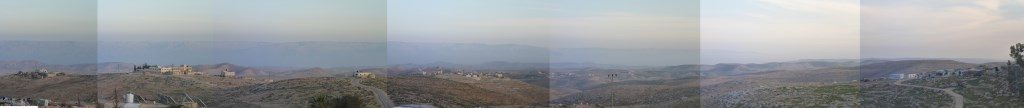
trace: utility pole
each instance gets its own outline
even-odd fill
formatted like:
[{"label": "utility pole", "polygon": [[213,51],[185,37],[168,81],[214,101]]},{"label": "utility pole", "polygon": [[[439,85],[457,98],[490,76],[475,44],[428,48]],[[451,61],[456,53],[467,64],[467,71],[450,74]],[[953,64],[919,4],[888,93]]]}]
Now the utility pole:
[{"label": "utility pole", "polygon": [[[614,105],[615,102],[618,102],[618,97],[616,96],[617,94],[616,95],[617,91],[616,93],[617,90],[613,88],[611,92],[612,92],[611,95],[612,93],[611,97],[613,101],[614,102],[609,104],[612,105]],[[613,74],[615,73],[607,75],[607,77],[612,81],[608,84],[616,82],[615,81],[614,77],[615,78],[618,74]]]},{"label": "utility pole", "polygon": [[119,100],[118,96],[119,98],[116,87],[113,91],[113,108],[119,108],[120,105],[117,104],[119,104]]}]

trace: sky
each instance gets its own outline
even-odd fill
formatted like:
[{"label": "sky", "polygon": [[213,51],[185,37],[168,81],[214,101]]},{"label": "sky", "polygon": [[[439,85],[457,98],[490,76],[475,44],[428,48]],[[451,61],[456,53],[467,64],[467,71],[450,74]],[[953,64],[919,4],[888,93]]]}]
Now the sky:
[{"label": "sky", "polygon": [[[69,64],[94,63],[97,61],[96,30],[96,1],[90,0],[0,0],[0,61],[17,60],[30,60],[41,61],[46,63]],[[53,41],[51,42],[34,42],[36,41]]]},{"label": "sky", "polygon": [[97,1],[87,0],[1,0],[0,6],[0,32],[1,40],[75,41],[249,41],[272,42],[322,41],[368,42],[385,42],[385,1],[375,0],[305,0],[300,2],[294,1],[262,0],[219,0],[215,1],[205,0],[101,0]]},{"label": "sky", "polygon": [[53,41],[96,41],[96,1],[86,0],[0,0],[0,40],[30,40]]},{"label": "sky", "polygon": [[490,0],[486,1],[464,0],[390,0],[387,5],[388,41],[423,43],[473,43],[498,45],[507,44],[525,45],[546,48],[551,52],[541,52],[532,58],[548,59],[552,62],[582,62],[629,65],[676,65],[697,63],[699,43],[699,0],[567,0],[561,1],[539,0]]},{"label": "sky", "polygon": [[589,0],[587,1],[566,1],[557,3],[557,6],[552,6],[549,10],[554,14],[551,41],[551,47],[556,48],[605,48],[628,49],[699,49],[699,30],[699,13],[699,0],[636,0],[632,1],[610,0],[601,0],[595,1]]},{"label": "sky", "polygon": [[890,58],[913,57],[942,58],[980,58],[1002,60],[1008,60],[1008,47],[1013,44],[1024,42],[1024,0],[879,0],[864,0],[862,4],[862,56],[866,58]]},{"label": "sky", "polygon": [[135,0],[99,0],[98,5],[98,24],[99,40],[104,41],[246,41],[271,42],[324,41],[362,42],[383,42],[385,38],[385,1],[375,0],[314,0],[292,1],[268,0],[149,0],[142,1]]},{"label": "sky", "polygon": [[729,63],[752,63],[788,61],[802,59],[858,59],[860,52],[859,21],[860,8],[857,0],[703,0],[700,5],[701,63],[706,64]]},{"label": "sky", "polygon": [[570,0],[566,1],[522,0],[471,1],[461,0],[440,0],[426,1],[410,0],[404,1],[394,0],[388,2],[388,41],[439,43],[475,43],[498,44],[516,44],[555,48],[657,48],[680,49],[696,49],[698,36],[698,0],[646,0],[632,1],[610,0]]},{"label": "sky", "polygon": [[548,39],[550,28],[549,20],[552,16],[546,9],[550,6],[547,2],[540,0],[500,0],[486,1],[464,0],[389,0],[387,4],[387,25],[388,41],[431,43],[475,43],[498,44],[518,44],[544,47],[548,46]]},{"label": "sky", "polygon": [[487,1],[465,0],[308,0],[301,2],[269,0],[223,0],[219,1],[199,0],[102,0],[98,1],[66,0],[0,0],[0,40],[93,41],[250,41],[273,42],[319,41],[372,42],[398,41],[402,42],[514,44],[551,48],[666,49],[699,49],[700,64],[731,63],[751,63],[815,59],[900,58],[975,58],[1006,59],[1006,46],[1024,41],[1024,12],[1024,0],[745,0],[636,0],[632,1],[610,0],[549,1],[545,0],[501,0]]}]

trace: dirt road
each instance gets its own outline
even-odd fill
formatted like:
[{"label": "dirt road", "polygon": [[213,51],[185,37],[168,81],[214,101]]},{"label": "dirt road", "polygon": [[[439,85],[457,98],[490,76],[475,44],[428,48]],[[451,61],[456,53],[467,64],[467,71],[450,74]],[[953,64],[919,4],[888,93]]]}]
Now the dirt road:
[{"label": "dirt road", "polygon": [[952,89],[943,89],[931,87],[921,86],[914,85],[910,85],[902,84],[903,81],[905,81],[905,79],[903,80],[899,80],[893,83],[896,85],[912,87],[929,89],[943,91],[944,93],[949,95],[952,96],[954,103],[954,108],[963,108],[964,104],[964,100],[963,96],[959,94],[952,91]]},{"label": "dirt road", "polygon": [[363,89],[370,90],[374,95],[378,102],[379,103],[381,104],[381,108],[391,108],[395,106],[395,105],[388,95],[387,94],[386,92],[381,89],[375,87],[363,85],[364,84],[358,83],[362,81],[363,80],[359,78],[355,78],[357,79],[354,79],[350,82],[351,84]]}]

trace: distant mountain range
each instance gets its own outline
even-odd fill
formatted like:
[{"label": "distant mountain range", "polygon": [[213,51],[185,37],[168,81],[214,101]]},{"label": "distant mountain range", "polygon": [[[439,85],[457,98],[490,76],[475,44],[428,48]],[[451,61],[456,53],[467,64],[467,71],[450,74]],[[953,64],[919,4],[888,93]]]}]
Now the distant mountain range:
[{"label": "distant mountain range", "polygon": [[1007,62],[1005,61],[1010,59],[1008,58],[1004,60],[989,58],[864,58],[860,60],[864,60],[867,61],[871,60],[892,61],[916,60],[950,60],[967,63],[978,64],[988,63],[995,62]]},{"label": "distant mountain range", "polygon": [[27,60],[33,60],[55,64],[64,64],[68,65],[73,64],[97,63],[97,43],[93,42],[65,41],[0,41],[0,60],[14,61]]},{"label": "distant mountain range", "polygon": [[862,77],[885,77],[890,74],[903,73],[920,73],[927,72],[944,69],[969,68],[979,66],[976,64],[967,63],[951,60],[904,60],[900,61],[895,61],[878,63],[863,65],[862,66],[849,68],[849,70],[859,70]]},{"label": "distant mountain range", "polygon": [[388,42],[387,51],[387,60],[388,64],[424,64],[440,62],[444,62],[458,64],[478,64],[490,62],[511,62],[534,63],[547,63],[549,58],[547,48],[533,46],[506,44],[499,45],[479,44],[445,43],[421,43],[399,42]]},{"label": "distant mountain range", "polygon": [[750,73],[769,71],[788,70],[809,70],[829,68],[848,67],[852,67],[859,66],[860,62],[853,60],[797,60],[799,61],[783,62],[757,63],[743,64],[727,63],[705,66],[709,68],[702,68],[702,73],[706,75],[732,75]]},{"label": "distant mountain range", "polygon": [[[244,66],[228,63],[220,63],[216,64],[195,64],[191,65],[194,71],[214,75],[219,74],[218,72],[228,69],[237,73],[237,75],[251,77],[257,77],[275,79],[288,79],[310,77],[324,77],[340,75],[346,75],[354,70],[350,67],[331,67],[327,68],[315,67],[256,67]],[[124,73],[131,72],[133,66],[142,65],[144,64],[137,64],[117,62],[66,65],[56,64],[48,64],[37,61],[0,61],[0,75],[13,74],[19,71],[28,72],[34,71],[38,69],[46,69],[53,72],[63,72],[71,74],[86,75],[94,75],[106,73]],[[148,64],[152,66],[157,64]]]},{"label": "distant mountain range", "polygon": [[[52,64],[48,64],[37,61],[0,61],[0,75],[7,74],[12,74],[18,72],[18,71],[29,72],[44,68],[50,71],[63,72],[74,74],[94,74],[97,72],[97,68],[103,67],[104,68],[108,67],[108,65],[115,65],[120,63],[102,63],[98,64],[94,63],[90,64],[78,64],[68,65]],[[99,65],[105,65],[103,66],[97,66]]]},{"label": "distant mountain range", "polygon": [[232,41],[111,41],[89,42],[61,41],[0,41],[0,60],[14,61],[25,60],[33,60],[55,64],[79,64],[113,62],[162,64],[213,64],[227,62],[250,66],[330,67],[347,66],[380,66],[390,64],[423,64],[441,62],[460,64],[477,64],[493,62],[548,63],[589,63],[631,65],[651,65],[662,66],[697,63],[696,50],[664,49],[616,49],[594,48],[567,48],[551,49],[543,47],[509,44],[430,43],[394,42],[335,42],[323,41],[301,42],[254,42]]},{"label": "distant mountain range", "polygon": [[261,42],[230,42],[200,41],[196,42],[99,42],[99,62],[120,62],[166,64],[211,64],[227,62],[250,66],[286,66],[309,67],[364,66],[375,66],[384,65],[385,55],[385,44],[368,42],[285,42],[281,43]]},{"label": "distant mountain range", "polygon": [[[477,64],[500,62],[525,63],[557,63],[604,64],[634,66],[668,66],[692,64],[699,64],[702,59],[727,58],[732,56],[745,57],[758,57],[739,52],[733,52],[714,50],[680,49],[622,49],[600,48],[555,48],[510,44],[431,43],[397,42],[337,42],[323,41],[301,42],[254,42],[232,41],[112,41],[90,42],[64,41],[0,41],[0,60],[12,61],[29,60],[66,65],[115,62],[163,64],[202,64],[231,63],[249,66],[319,67],[360,66],[377,66],[401,64],[428,64],[432,63]],[[920,60],[954,60],[970,63],[1000,62],[1001,60],[966,58],[865,58],[863,63],[872,63],[876,61]],[[819,59],[813,61],[832,60],[830,59]]]}]

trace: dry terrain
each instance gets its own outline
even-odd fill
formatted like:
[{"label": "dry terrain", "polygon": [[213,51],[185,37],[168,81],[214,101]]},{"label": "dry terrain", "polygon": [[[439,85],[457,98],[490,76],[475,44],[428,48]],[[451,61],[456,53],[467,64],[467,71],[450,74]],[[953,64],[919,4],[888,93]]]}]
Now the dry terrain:
[{"label": "dry terrain", "polygon": [[329,95],[338,97],[347,95],[360,97],[366,107],[375,107],[379,106],[370,92],[354,86],[349,83],[352,78],[346,77],[319,77],[301,78],[269,82],[265,80],[240,78],[228,78],[198,75],[166,75],[144,74],[119,74],[87,75],[71,75],[40,79],[32,79],[9,75],[0,77],[0,96],[5,96],[25,98],[40,98],[49,99],[59,102],[74,102],[79,100],[91,103],[99,102],[106,103],[121,99],[123,94],[130,92],[139,96],[141,102],[168,105],[172,105],[186,101],[186,94],[202,106],[217,107],[302,107],[309,105],[308,101],[317,95]]}]

